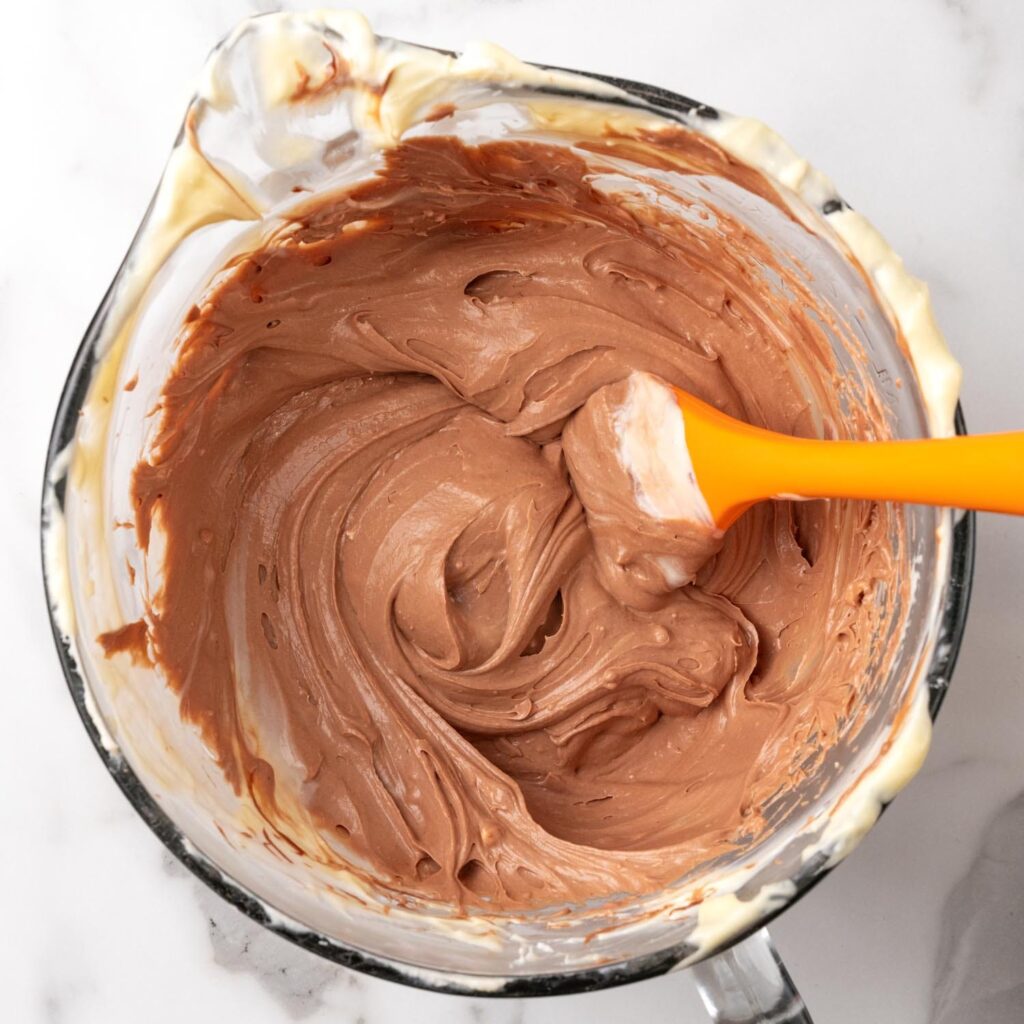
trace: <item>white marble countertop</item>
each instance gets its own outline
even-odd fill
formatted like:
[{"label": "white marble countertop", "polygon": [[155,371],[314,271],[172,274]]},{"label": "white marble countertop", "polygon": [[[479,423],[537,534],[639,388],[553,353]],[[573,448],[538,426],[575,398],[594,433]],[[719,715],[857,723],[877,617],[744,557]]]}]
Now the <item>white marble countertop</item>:
[{"label": "white marble countertop", "polygon": [[[102,6],[58,0],[6,9],[1,77],[6,136],[0,178],[7,205],[0,245],[0,461],[7,484],[0,495],[0,527],[6,548],[0,594],[7,654],[0,719],[0,861],[5,919],[0,940],[0,1018],[17,1024],[164,1021],[457,1022],[659,1022],[705,1020],[692,982],[684,973],[598,994],[526,1002],[466,1000],[414,991],[334,967],[261,930],[206,890],[171,859],[106,776],[69,700],[50,638],[39,571],[37,505],[46,440],[66,368],[148,202],[202,60],[213,43],[241,16],[276,6],[259,0],[111,0]],[[727,3],[518,0],[423,2],[364,2],[378,31],[446,47],[490,37],[526,58],[647,80],[767,121],[838,182],[847,200],[874,220],[915,272],[931,282],[939,319],[966,370],[964,405],[973,430],[1024,427],[1024,331],[1016,301],[1024,290],[1024,7],[1013,0],[875,0],[842,6],[817,2]],[[773,934],[816,1019],[824,1024],[997,1024],[1024,1017],[1024,521],[981,517],[973,608],[961,659],[926,768],[850,861],[773,926]]]}]

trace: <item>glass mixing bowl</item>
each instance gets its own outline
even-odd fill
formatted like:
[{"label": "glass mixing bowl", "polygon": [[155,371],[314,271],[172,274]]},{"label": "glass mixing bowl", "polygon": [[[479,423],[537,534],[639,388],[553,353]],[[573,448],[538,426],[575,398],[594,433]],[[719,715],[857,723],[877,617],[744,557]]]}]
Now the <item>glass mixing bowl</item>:
[{"label": "glass mixing bowl", "polygon": [[[945,510],[907,506],[900,545],[912,579],[906,595],[891,594],[884,662],[862,721],[845,733],[822,769],[772,811],[775,828],[766,838],[704,868],[663,893],[609,906],[595,905],[509,918],[461,916],[439,907],[388,908],[354,879],[340,879],[269,850],[254,821],[178,712],[177,701],[150,666],[104,659],[94,639],[102,630],[139,617],[143,600],[133,566],[144,564],[132,531],[109,526],[132,517],[127,481],[145,442],[148,411],[172,356],[166,342],[216,270],[285,211],[295,188],[328,189],[365,177],[376,165],[349,88],[328,78],[305,77],[311,101],[282,107],[267,100],[282,39],[301,57],[325,48],[357,70],[368,46],[391,59],[404,53],[433,71],[427,104],[414,87],[405,112],[450,101],[454,112],[442,120],[411,117],[415,133],[456,134],[468,141],[529,137],[571,146],[589,112],[597,124],[673,123],[712,137],[729,116],[705,105],[642,83],[511,64],[505,55],[475,56],[446,85],[440,72],[445,54],[361,37],[359,24],[318,21],[319,16],[277,15],[245,22],[213,53],[158,192],[75,357],[61,398],[48,451],[43,508],[44,567],[56,645],[73,700],[103,762],[138,812],[173,854],[222,897],[263,925],[310,951],[369,974],[445,992],[518,996],[574,992],[621,984],[700,962],[698,981],[716,1020],[808,1019],[761,927],[820,880],[853,846],[892,793],[877,787],[849,830],[829,830],[836,807],[850,804],[911,707],[936,715],[949,682],[963,630],[972,570],[974,520]],[[897,437],[929,434],[928,412],[891,311],[828,224],[845,206],[838,196],[778,184],[795,217],[718,177],[644,168],[666,191],[687,199],[709,197],[769,241],[778,255],[809,268],[820,300],[860,345],[867,358],[854,361],[834,331],[838,369],[874,391]],[[222,215],[210,216],[203,204],[221,204]],[[632,168],[624,161],[616,177],[630,179]]]}]

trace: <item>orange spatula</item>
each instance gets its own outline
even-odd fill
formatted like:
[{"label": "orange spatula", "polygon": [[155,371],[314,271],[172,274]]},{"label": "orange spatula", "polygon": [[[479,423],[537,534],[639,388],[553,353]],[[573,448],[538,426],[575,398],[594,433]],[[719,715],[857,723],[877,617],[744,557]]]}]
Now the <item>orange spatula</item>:
[{"label": "orange spatula", "polygon": [[683,414],[686,444],[697,483],[718,529],[726,529],[752,504],[771,498],[853,498],[890,500],[1024,515],[1024,432],[1017,432],[936,439],[889,441],[825,441],[794,438],[739,422],[685,392],[673,388]]}]

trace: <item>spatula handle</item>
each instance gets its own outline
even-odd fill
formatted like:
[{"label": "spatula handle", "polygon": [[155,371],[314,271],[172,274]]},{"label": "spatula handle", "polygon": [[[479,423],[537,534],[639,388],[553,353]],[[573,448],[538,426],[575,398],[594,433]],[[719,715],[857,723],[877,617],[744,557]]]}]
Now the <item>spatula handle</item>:
[{"label": "spatula handle", "polygon": [[812,441],[792,438],[765,444],[751,462],[751,473],[765,497],[787,496],[879,499],[1017,514],[1024,514],[1024,431],[934,439],[881,442]]}]

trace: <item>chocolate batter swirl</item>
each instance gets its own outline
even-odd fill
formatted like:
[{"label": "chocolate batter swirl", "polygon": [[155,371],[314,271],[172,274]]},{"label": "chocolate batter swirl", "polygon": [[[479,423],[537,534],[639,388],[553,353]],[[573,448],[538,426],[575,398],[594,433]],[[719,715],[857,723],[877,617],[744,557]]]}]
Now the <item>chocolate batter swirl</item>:
[{"label": "chocolate batter swirl", "polygon": [[[164,583],[147,616],[150,651],[226,774],[296,854],[355,866],[395,893],[494,908],[519,908],[657,889],[733,845],[757,839],[766,801],[793,786],[835,738],[860,687],[883,609],[878,586],[894,577],[892,510],[848,503],[763,506],[745,516],[690,585],[659,572],[657,556],[693,558],[692,539],[653,523],[651,551],[610,527],[587,488],[613,473],[600,428],[574,416],[592,394],[639,369],[653,373],[755,423],[806,435],[821,415],[828,429],[843,432],[830,349],[805,281],[776,264],[764,243],[727,214],[694,205],[691,218],[610,192],[591,176],[602,160],[619,175],[625,159],[729,176],[771,200],[770,186],[682,131],[649,147],[611,140],[588,156],[540,143],[492,143],[475,149],[445,138],[410,141],[390,153],[379,176],[347,193],[315,200],[265,245],[231,265],[184,324],[147,455],[133,477],[141,545],[166,540]],[[774,289],[766,265],[787,281]]]}]

